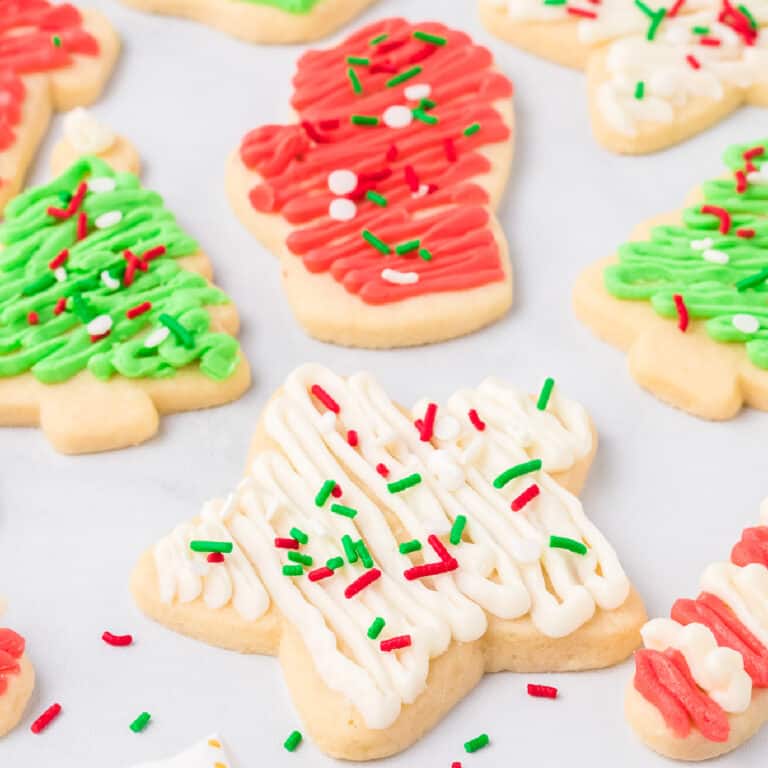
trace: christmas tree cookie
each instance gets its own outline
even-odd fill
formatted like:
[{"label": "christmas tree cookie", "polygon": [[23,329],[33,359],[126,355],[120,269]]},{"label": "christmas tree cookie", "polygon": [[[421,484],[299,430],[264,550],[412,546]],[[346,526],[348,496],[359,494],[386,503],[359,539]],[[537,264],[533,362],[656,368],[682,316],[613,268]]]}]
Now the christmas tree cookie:
[{"label": "christmas tree cookie", "polygon": [[374,1],[372,0],[122,0],[128,5],[144,11],[190,18],[221,30],[226,33],[250,42],[283,44],[305,42],[324,37],[342,26]]},{"label": "christmas tree cookie", "polygon": [[289,125],[265,125],[248,133],[228,167],[228,193],[237,215],[262,243],[280,259],[284,287],[297,320],[316,338],[349,346],[395,347],[439,341],[473,331],[503,316],[512,302],[512,273],[505,239],[494,213],[508,176],[512,155],[512,85],[496,68],[490,52],[462,33],[433,22],[417,24],[389,18],[364,28],[333,49],[304,53],[299,62],[292,105],[298,121]]},{"label": "christmas tree cookie", "polygon": [[597,442],[584,408],[562,396],[549,379],[538,397],[528,396],[493,378],[442,403],[423,400],[410,413],[394,402],[368,373],[344,379],[315,364],[296,369],[268,404],[258,426],[244,480],[226,500],[208,502],[199,517],[179,527],[143,555],[131,581],[136,603],[151,617],[177,631],[215,645],[244,652],[278,654],[289,689],[308,732],[325,752],[341,759],[368,760],[399,752],[416,742],[490,671],[573,671],[607,666],[625,659],[637,645],[645,613],[611,546],[586,516],[574,492],[581,488]]},{"label": "christmas tree cookie", "polygon": [[103,90],[116,62],[120,45],[118,36],[105,17],[94,11],[81,11],[69,4],[55,5],[44,0],[0,0],[0,214],[5,205],[22,187],[26,173],[43,138],[54,110],[66,110],[95,101]]},{"label": "christmas tree cookie", "polygon": [[11,629],[0,627],[0,739],[12,730],[20,721],[34,688],[35,678],[34,670],[25,652],[25,639]]},{"label": "christmas tree cookie", "polygon": [[[157,193],[144,189],[134,174],[117,170],[102,158],[93,155],[76,158],[53,182],[27,191],[8,204],[5,221],[0,227],[0,424],[11,426],[39,425],[56,449],[70,454],[125,447],[143,442],[157,432],[159,414],[220,405],[236,398],[248,387],[251,375],[234,336],[238,328],[237,312],[226,295],[210,283],[211,265],[195,240],[180,227]],[[116,138],[107,151],[117,158],[136,158],[125,139]],[[76,156],[69,139],[53,153],[59,161]]]},{"label": "christmas tree cookie", "polygon": [[637,154],[658,150],[698,134],[745,104],[768,107],[768,0],[662,0],[601,0],[479,0],[482,19],[492,32],[522,48],[563,64],[586,70],[593,130],[599,142],[614,152]]},{"label": "christmas tree cookie", "polygon": [[626,697],[626,712],[631,725],[648,746],[666,756],[682,760],[705,760],[736,749],[755,734],[768,720],[768,503],[762,504],[761,525],[745,529],[728,562],[713,563],[706,568],[700,580],[701,594],[695,599],[680,599],[673,604],[670,619],[654,619],[645,625],[642,632],[645,647],[635,653],[636,671]]},{"label": "christmas tree cookie", "polygon": [[768,149],[768,140],[733,146],[725,153],[727,176],[704,183],[687,209],[641,226],[631,241],[620,248],[616,257],[596,263],[581,276],[574,291],[577,315],[605,340],[628,351],[630,371],[636,380],[663,400],[699,416],[712,419],[727,419],[736,414],[744,403],[768,411]]}]

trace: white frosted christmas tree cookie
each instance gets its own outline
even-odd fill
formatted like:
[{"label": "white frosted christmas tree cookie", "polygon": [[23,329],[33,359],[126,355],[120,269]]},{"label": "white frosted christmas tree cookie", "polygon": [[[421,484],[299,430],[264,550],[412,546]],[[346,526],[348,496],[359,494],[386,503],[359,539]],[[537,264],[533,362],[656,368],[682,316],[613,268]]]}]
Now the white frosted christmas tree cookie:
[{"label": "white frosted christmas tree cookie", "polygon": [[215,734],[170,758],[146,762],[131,767],[133,768],[233,768],[221,739]]}]

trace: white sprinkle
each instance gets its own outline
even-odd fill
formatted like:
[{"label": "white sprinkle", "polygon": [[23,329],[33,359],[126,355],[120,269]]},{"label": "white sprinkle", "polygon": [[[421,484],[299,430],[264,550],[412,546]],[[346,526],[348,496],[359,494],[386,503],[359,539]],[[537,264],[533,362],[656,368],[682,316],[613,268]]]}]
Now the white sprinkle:
[{"label": "white sprinkle", "polygon": [[328,187],[331,192],[336,195],[344,195],[350,193],[357,188],[358,178],[356,173],[350,170],[343,169],[339,169],[331,172],[328,177]]},{"label": "white sprinkle", "polygon": [[415,284],[419,281],[419,277],[417,273],[413,272],[401,272],[386,267],[381,273],[381,277],[383,280],[392,284],[403,285]]},{"label": "white sprinkle", "polygon": [[112,191],[116,188],[116,183],[114,179],[107,177],[95,177],[90,179],[87,183],[88,190],[93,193],[100,193]]},{"label": "white sprinkle", "polygon": [[700,240],[695,240],[690,243],[692,249],[697,250],[705,250],[711,248],[714,244],[714,240],[711,238],[707,238]]},{"label": "white sprinkle", "polygon": [[415,83],[405,87],[404,94],[407,99],[413,101],[418,101],[429,97],[431,93],[431,85],[424,83]]},{"label": "white sprinkle", "polygon": [[120,281],[112,276],[107,270],[103,270],[100,276],[101,280],[105,286],[112,290],[117,290],[120,286]]},{"label": "white sprinkle", "polygon": [[427,195],[429,191],[429,187],[427,184],[421,183],[418,190],[412,193],[412,198],[417,199],[421,198]]},{"label": "white sprinkle", "polygon": [[457,438],[460,433],[460,422],[454,417],[449,415],[437,418],[434,428],[434,434],[437,439],[443,441],[451,441]]},{"label": "white sprinkle", "polygon": [[404,128],[411,124],[413,117],[410,107],[402,105],[394,105],[387,108],[383,115],[383,121],[388,127],[395,128]]},{"label": "white sprinkle", "polygon": [[755,316],[747,314],[737,314],[732,319],[732,323],[735,328],[745,334],[755,334],[760,328],[760,322]]},{"label": "white sprinkle", "polygon": [[93,336],[99,336],[105,334],[111,330],[113,323],[112,318],[108,315],[104,314],[96,317],[89,322],[86,327],[89,334]]},{"label": "white sprinkle", "polygon": [[54,270],[54,276],[58,282],[62,282],[66,281],[68,275],[66,269],[63,267],[59,267]]},{"label": "white sprinkle", "polygon": [[355,218],[357,211],[357,206],[353,201],[346,198],[336,198],[329,204],[329,216],[333,219],[339,221],[349,221]]},{"label": "white sprinkle", "polygon": [[116,225],[122,220],[123,216],[122,212],[118,211],[109,211],[96,218],[94,223],[97,229],[104,229]]},{"label": "white sprinkle", "polygon": [[729,255],[722,251],[709,248],[703,251],[702,258],[705,260],[712,263],[721,264],[727,264],[729,261]]},{"label": "white sprinkle", "polygon": [[167,327],[163,326],[152,331],[147,337],[144,343],[144,348],[155,348],[157,347],[168,338],[170,332]]}]

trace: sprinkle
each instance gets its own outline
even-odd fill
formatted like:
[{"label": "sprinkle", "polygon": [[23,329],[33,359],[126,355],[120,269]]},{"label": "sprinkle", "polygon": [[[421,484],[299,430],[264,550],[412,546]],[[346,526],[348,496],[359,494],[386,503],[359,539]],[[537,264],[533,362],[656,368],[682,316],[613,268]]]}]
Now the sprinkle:
[{"label": "sprinkle", "polygon": [[482,734],[468,741],[464,745],[465,751],[468,753],[473,753],[487,746],[490,740],[487,734]]},{"label": "sprinkle", "polygon": [[730,258],[728,254],[722,251],[716,249],[708,248],[702,252],[702,258],[710,263],[725,264],[729,263]]},{"label": "sprinkle", "polygon": [[555,382],[553,378],[547,378],[544,383],[537,402],[537,409],[541,411],[546,410],[548,405]]},{"label": "sprinkle", "polygon": [[106,630],[102,635],[102,640],[109,645],[116,647],[125,647],[130,646],[133,642],[133,638],[131,634],[121,635],[116,635]]},{"label": "sprinkle", "polygon": [[53,35],[52,39],[51,40],[54,47],[61,47],[62,43],[61,37],[58,35]]},{"label": "sprinkle", "polygon": [[386,623],[382,617],[377,617],[370,626],[367,631],[367,636],[372,640],[376,640],[379,636],[384,628]]},{"label": "sprinkle", "polygon": [[741,280],[736,283],[736,287],[738,291],[743,291],[748,289],[765,283],[768,278],[768,267],[755,274]]},{"label": "sprinkle", "polygon": [[460,761],[453,761],[451,765],[451,768],[462,768],[462,765]]},{"label": "sprinkle", "polygon": [[388,34],[384,33],[379,35],[370,40],[370,45],[374,46],[379,44],[388,38]]},{"label": "sprinkle", "polygon": [[331,493],[334,498],[340,498],[342,495],[342,490],[341,488],[337,483],[332,490]]},{"label": "sprinkle", "polygon": [[58,316],[65,311],[67,304],[67,299],[64,297],[60,297],[57,301],[54,310],[54,314]]},{"label": "sprinkle", "polygon": [[521,511],[523,508],[540,494],[540,490],[538,485],[534,483],[524,491],[511,502],[511,507],[512,511],[517,512]]},{"label": "sprinkle", "polygon": [[103,337],[109,333],[113,324],[112,318],[109,315],[101,314],[90,320],[86,327],[89,334],[93,337]]},{"label": "sprinkle", "polygon": [[746,175],[744,170],[738,170],[735,174],[735,184],[736,190],[738,194],[743,194],[747,191],[748,187],[748,183]]},{"label": "sprinkle", "polygon": [[393,494],[398,493],[421,483],[422,479],[421,475],[417,473],[414,473],[406,477],[396,481],[388,483],[388,491]]},{"label": "sprinkle", "polygon": [[419,248],[420,240],[414,239],[403,243],[396,246],[395,249],[396,254],[403,255]]},{"label": "sprinkle", "polygon": [[144,342],[144,347],[148,349],[152,349],[157,347],[165,341],[170,335],[170,330],[166,327],[161,327],[152,331],[146,338]]},{"label": "sprinkle", "polygon": [[379,118],[375,116],[357,115],[352,115],[350,119],[352,124],[360,126],[375,126],[379,124]]},{"label": "sprinkle", "polygon": [[336,485],[335,480],[329,479],[325,481],[315,497],[315,505],[318,507],[322,507],[327,501]]},{"label": "sprinkle", "polygon": [[332,504],[330,510],[334,513],[352,519],[358,514],[358,510],[354,509],[350,507],[338,504]]},{"label": "sprinkle", "polygon": [[466,127],[463,132],[463,135],[469,137],[473,135],[479,131],[481,127],[479,123],[475,122]]},{"label": "sprinkle", "polygon": [[415,118],[424,123],[430,125],[434,125],[439,123],[439,118],[426,112],[421,108],[415,108],[412,113]]},{"label": "sprinkle", "polygon": [[76,236],[78,241],[82,241],[87,237],[88,233],[88,218],[86,212],[80,212],[78,215]]},{"label": "sprinkle", "polygon": [[401,543],[399,546],[399,550],[401,554],[409,554],[416,551],[420,551],[422,549],[422,545],[420,541],[415,539],[409,541]]},{"label": "sprinkle", "polygon": [[47,728],[54,719],[58,717],[61,712],[62,708],[60,704],[54,703],[39,716],[31,725],[30,729],[33,734],[38,734]]},{"label": "sprinkle", "polygon": [[346,587],[344,594],[347,599],[350,599],[356,595],[361,591],[380,578],[382,574],[380,570],[375,568],[365,572],[361,576]]},{"label": "sprinkle", "polygon": [[88,191],[95,193],[100,193],[112,191],[116,188],[116,183],[114,179],[107,177],[93,177],[87,183]]},{"label": "sprinkle", "polygon": [[566,537],[554,536],[554,535],[550,537],[549,548],[565,549],[576,554],[585,555],[587,554],[587,547],[581,542]]},{"label": "sprinkle", "polygon": [[349,535],[346,534],[342,536],[341,542],[346,556],[349,563],[352,564],[358,561],[359,557],[357,549],[354,543]]},{"label": "sprinkle", "polygon": [[337,556],[329,559],[326,563],[326,567],[333,571],[343,566],[344,562],[342,558]]},{"label": "sprinkle", "polygon": [[372,202],[382,207],[386,207],[388,203],[386,198],[377,192],[370,189],[366,191],[366,198]]},{"label": "sprinkle", "polygon": [[139,733],[143,731],[147,726],[151,718],[150,713],[146,712],[142,712],[129,726],[130,730],[135,733]]},{"label": "sprinkle", "polygon": [[358,66],[370,66],[370,60],[369,58],[353,56],[347,56],[347,63]]},{"label": "sprinkle", "polygon": [[756,235],[756,230],[752,229],[739,229],[736,231],[736,235],[741,238],[750,239],[754,238]]},{"label": "sprinkle", "polygon": [[359,443],[359,439],[358,434],[355,430],[348,430],[347,436],[347,440],[348,444],[352,447],[356,447]]},{"label": "sprinkle", "polygon": [[460,543],[467,521],[466,515],[458,515],[455,520],[451,528],[449,539],[451,544],[455,546]]},{"label": "sprinkle", "polygon": [[640,100],[644,99],[645,93],[645,81],[637,81],[634,94],[635,99]]},{"label": "sprinkle", "polygon": [[700,210],[702,214],[708,214],[717,217],[720,221],[720,226],[719,230],[721,234],[727,235],[731,228],[731,217],[727,210],[721,207],[709,205],[703,205]]},{"label": "sprinkle", "polygon": [[399,157],[399,152],[397,146],[393,143],[389,147],[385,156],[386,160],[390,162],[394,162]]},{"label": "sprinkle", "polygon": [[414,272],[403,272],[389,268],[384,268],[381,273],[381,278],[386,282],[397,285],[410,285],[418,283],[419,279],[418,273]]},{"label": "sprinkle", "polygon": [[412,639],[410,635],[401,635],[380,642],[380,648],[382,652],[391,652],[412,646]]},{"label": "sprinkle", "polygon": [[701,69],[701,65],[698,59],[694,55],[690,54],[685,57],[690,66],[695,70]]},{"label": "sprinkle", "polygon": [[680,294],[674,294],[673,298],[678,316],[678,327],[681,332],[686,332],[689,325],[689,314],[682,295]]},{"label": "sprinkle", "polygon": [[750,335],[756,333],[760,328],[760,322],[755,316],[747,314],[737,314],[733,316],[732,321],[733,326],[742,333]]},{"label": "sprinkle", "polygon": [[528,683],[527,687],[527,691],[529,695],[533,697],[554,699],[557,698],[558,690],[556,687]]},{"label": "sprinkle", "polygon": [[383,241],[377,237],[371,232],[366,229],[362,231],[363,239],[383,254],[387,255],[391,253],[391,248]]},{"label": "sprinkle", "polygon": [[216,564],[225,562],[225,558],[223,554],[224,553],[212,552],[208,554],[206,559],[208,563],[212,563]]},{"label": "sprinkle", "polygon": [[357,216],[357,207],[354,201],[346,198],[335,198],[329,203],[328,214],[334,221],[351,221]]},{"label": "sprinkle", "polygon": [[101,273],[100,278],[104,285],[111,290],[117,290],[120,286],[120,281],[113,277],[108,270],[103,270]]},{"label": "sprinkle", "polygon": [[493,484],[497,489],[501,489],[512,480],[535,471],[539,471],[542,467],[542,459],[534,459],[514,466],[504,471],[494,479]]},{"label": "sprinkle", "polygon": [[290,752],[294,752],[302,741],[302,734],[298,730],[294,730],[286,739],[283,746],[286,750]]},{"label": "sprinkle", "polygon": [[388,127],[398,129],[408,127],[412,122],[414,115],[410,108],[404,105],[392,105],[386,109],[383,115],[383,121]]},{"label": "sprinkle", "polygon": [[362,563],[365,568],[373,568],[374,562],[363,540],[361,539],[354,543],[355,550],[356,550]]},{"label": "sprinkle", "polygon": [[432,439],[434,432],[434,426],[438,406],[434,403],[429,403],[427,407],[423,421],[421,419],[417,424],[420,434],[420,440],[423,442],[428,442]]},{"label": "sprinkle", "polygon": [[128,309],[125,314],[128,319],[133,319],[145,313],[151,309],[152,305],[148,300]]},{"label": "sprinkle", "polygon": [[471,423],[477,431],[484,431],[486,427],[486,423],[481,419],[476,409],[469,409],[468,416]]},{"label": "sprinkle", "polygon": [[329,395],[327,391],[317,384],[313,384],[310,390],[311,394],[316,398],[330,411],[336,414],[340,413],[340,407],[336,401]]},{"label": "sprinkle", "polygon": [[68,249],[63,249],[59,254],[50,261],[48,266],[51,270],[55,270],[60,267],[64,265],[68,259],[69,253]]},{"label": "sprinkle", "polygon": [[432,257],[432,255],[428,249],[424,248],[420,248],[419,251],[419,255],[423,260],[427,261],[431,261]]},{"label": "sprinkle", "polygon": [[290,536],[294,539],[301,543],[302,545],[306,545],[308,543],[309,539],[308,535],[303,531],[296,527],[292,527],[289,532]]},{"label": "sprinkle", "polygon": [[397,75],[386,82],[386,87],[394,87],[416,76],[422,72],[422,67],[418,66],[415,66]]},{"label": "sprinkle", "polygon": [[189,545],[190,549],[195,552],[217,552],[229,554],[233,551],[233,542],[228,542],[201,540],[192,540]]},{"label": "sprinkle", "polygon": [[432,534],[428,538],[429,543],[440,559],[439,562],[428,563],[412,567],[406,570],[403,575],[409,581],[442,574],[458,569],[458,561],[449,554],[446,548],[436,535]]},{"label": "sprinkle", "polygon": [[389,476],[389,470],[384,463],[378,463],[376,466],[376,470],[378,474],[385,478]]},{"label": "sprinkle", "polygon": [[445,46],[447,42],[447,38],[417,30],[412,33],[414,38],[433,45],[440,46]]},{"label": "sprinkle", "polygon": [[713,47],[718,47],[722,45],[722,41],[717,38],[707,37],[703,37],[698,41],[702,46]]},{"label": "sprinkle", "polygon": [[167,314],[163,313],[158,316],[158,321],[170,331],[185,348],[190,349],[194,349],[194,338],[191,332],[174,318]]},{"label": "sprinkle", "polygon": [[62,282],[66,281],[68,276],[66,271],[64,267],[60,267],[54,270],[54,276],[58,282]]},{"label": "sprinkle", "polygon": [[329,174],[327,180],[327,184],[330,191],[337,195],[343,195],[351,193],[356,189],[359,180],[357,174],[353,171],[346,169],[336,169]]},{"label": "sprinkle", "polygon": [[29,325],[35,325],[39,324],[39,314],[34,311],[30,311],[27,316],[27,321]]},{"label": "sprinkle", "polygon": [[347,71],[347,74],[352,86],[354,93],[359,94],[363,92],[363,88],[358,76],[354,69],[350,67]]},{"label": "sprinkle", "polygon": [[294,550],[288,550],[287,556],[290,561],[310,568],[313,564],[313,558],[310,556]]},{"label": "sprinkle", "polygon": [[421,101],[428,98],[431,93],[431,86],[426,83],[417,83],[407,86],[404,90],[404,94],[407,99],[411,101]]},{"label": "sprinkle", "polygon": [[321,567],[311,571],[308,574],[309,581],[316,582],[330,577],[334,575],[334,570],[327,566]]},{"label": "sprinkle", "polygon": [[303,576],[304,570],[301,565],[284,565],[282,568],[283,575],[291,577],[299,576]]},{"label": "sprinkle", "polygon": [[[573,6],[568,6],[566,10],[568,14],[584,18],[595,19],[598,17],[596,12],[585,9],[581,9]],[[558,4],[563,4],[561,3],[555,3]],[[551,2],[547,4],[552,4]]]},{"label": "sprinkle", "polygon": [[100,216],[95,219],[94,224],[97,229],[105,229],[116,225],[122,220],[123,216],[122,212],[118,211],[110,211],[100,215]]}]

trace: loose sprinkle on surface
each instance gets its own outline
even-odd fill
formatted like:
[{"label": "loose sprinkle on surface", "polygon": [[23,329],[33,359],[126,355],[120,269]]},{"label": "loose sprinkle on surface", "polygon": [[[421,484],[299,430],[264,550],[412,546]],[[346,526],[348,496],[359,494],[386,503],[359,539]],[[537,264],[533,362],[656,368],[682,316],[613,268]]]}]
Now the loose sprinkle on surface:
[{"label": "loose sprinkle on surface", "polygon": [[142,712],[129,726],[130,730],[135,733],[139,733],[143,731],[147,726],[151,719],[151,714],[147,712]]},{"label": "loose sprinkle on surface", "polygon": [[489,744],[490,740],[487,734],[484,733],[464,743],[465,752],[469,753],[473,753],[485,747]]},{"label": "loose sprinkle on surface", "polygon": [[371,569],[362,574],[361,576],[347,586],[344,592],[345,598],[350,599],[381,577],[382,573],[379,569]]},{"label": "loose sprinkle on surface", "polygon": [[125,647],[130,646],[133,642],[133,638],[131,634],[120,635],[116,635],[106,630],[102,635],[103,642],[115,647]]},{"label": "loose sprinkle on surface", "polygon": [[302,741],[302,734],[298,730],[294,730],[286,739],[283,745],[286,750],[290,752],[294,752]]},{"label": "loose sprinkle on surface", "polygon": [[58,717],[62,710],[60,703],[54,703],[39,716],[31,725],[30,729],[33,734],[38,734],[45,730],[56,717]]},{"label": "loose sprinkle on surface", "polygon": [[330,509],[333,513],[341,515],[348,518],[353,519],[358,514],[357,510],[347,506],[339,504],[332,504]]},{"label": "loose sprinkle on surface", "polygon": [[322,507],[327,501],[336,485],[335,481],[331,479],[327,479],[324,483],[316,495],[315,500],[315,505],[318,507]]},{"label": "loose sprinkle on surface", "polygon": [[527,691],[529,695],[533,697],[555,699],[558,693],[558,689],[555,687],[544,685],[533,684],[529,683],[527,686]]}]

